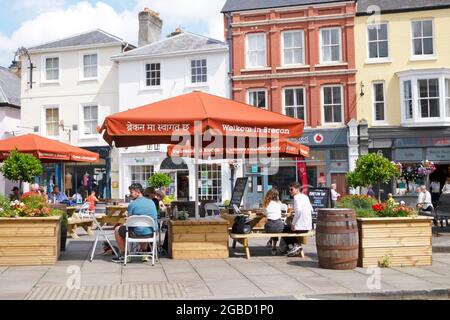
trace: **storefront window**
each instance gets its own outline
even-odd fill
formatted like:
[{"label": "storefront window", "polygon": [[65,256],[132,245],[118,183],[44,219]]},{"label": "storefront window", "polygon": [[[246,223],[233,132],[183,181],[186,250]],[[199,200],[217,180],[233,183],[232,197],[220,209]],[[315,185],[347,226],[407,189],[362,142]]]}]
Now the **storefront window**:
[{"label": "storefront window", "polygon": [[150,176],[154,174],[154,170],[153,166],[149,165],[145,165],[143,166],[132,166],[130,167],[131,175],[131,183],[139,183],[141,184],[143,188],[145,188],[149,185],[147,181]]},{"label": "storefront window", "polygon": [[221,184],[222,180],[221,173],[221,164],[200,164],[198,173],[199,185],[199,189],[198,191],[200,200],[214,200],[221,203],[222,201],[222,193]]}]

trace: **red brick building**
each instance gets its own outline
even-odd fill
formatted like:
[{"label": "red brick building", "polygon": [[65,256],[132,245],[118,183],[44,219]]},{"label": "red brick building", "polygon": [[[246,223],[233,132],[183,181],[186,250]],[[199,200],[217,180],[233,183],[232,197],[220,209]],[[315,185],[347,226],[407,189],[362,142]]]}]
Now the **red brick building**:
[{"label": "red brick building", "polygon": [[312,148],[312,156],[308,163],[309,183],[313,185],[329,185],[334,182],[339,183],[341,191],[345,191],[345,182],[342,175],[349,170],[349,158],[347,141],[348,123],[352,118],[356,119],[356,100],[354,31],[355,1],[323,0],[274,0],[270,1],[228,0],[223,8],[225,28],[225,35],[230,47],[232,94],[233,99],[305,120],[305,133],[300,141]]}]

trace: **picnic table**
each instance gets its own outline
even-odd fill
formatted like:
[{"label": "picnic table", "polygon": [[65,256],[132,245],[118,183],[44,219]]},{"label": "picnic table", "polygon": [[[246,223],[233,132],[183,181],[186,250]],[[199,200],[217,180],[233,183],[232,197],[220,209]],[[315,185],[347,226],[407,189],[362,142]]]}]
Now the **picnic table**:
[{"label": "picnic table", "polygon": [[119,224],[123,224],[125,223],[125,219],[127,216],[127,212],[128,204],[121,204],[117,205],[107,205],[105,211],[105,215],[103,215],[97,218],[98,222],[103,226],[106,225],[110,225],[114,226]]},{"label": "picnic table", "polygon": [[93,235],[92,229],[93,221],[92,219],[88,218],[84,218],[78,217],[75,213],[82,207],[80,206],[70,206],[66,207],[68,219],[68,226],[67,230],[72,239],[78,239],[80,238],[77,233],[77,229],[79,226],[83,228],[88,234],[89,235]]}]

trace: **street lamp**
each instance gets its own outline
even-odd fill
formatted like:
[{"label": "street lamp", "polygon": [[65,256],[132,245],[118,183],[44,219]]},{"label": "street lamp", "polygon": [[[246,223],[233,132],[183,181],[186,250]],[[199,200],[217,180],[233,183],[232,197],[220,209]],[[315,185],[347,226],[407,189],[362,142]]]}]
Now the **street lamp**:
[{"label": "street lamp", "polygon": [[64,124],[64,120],[60,120],[59,125],[59,126],[61,129],[63,131],[67,133],[69,138],[69,144],[71,144],[71,137],[72,131],[74,131],[78,130],[78,126],[74,124],[75,125],[69,126],[68,126]]},{"label": "street lamp", "polygon": [[21,56],[25,54],[27,57],[29,62],[29,66],[28,68],[30,71],[30,75],[29,79],[30,79],[28,83],[30,87],[30,89],[32,89],[33,83],[33,69],[36,67],[34,67],[27,49],[25,47],[22,47],[18,48],[15,54],[14,59],[12,62],[12,66],[11,67],[12,69],[16,69],[20,68],[20,62],[16,60],[17,55],[18,56]]}]

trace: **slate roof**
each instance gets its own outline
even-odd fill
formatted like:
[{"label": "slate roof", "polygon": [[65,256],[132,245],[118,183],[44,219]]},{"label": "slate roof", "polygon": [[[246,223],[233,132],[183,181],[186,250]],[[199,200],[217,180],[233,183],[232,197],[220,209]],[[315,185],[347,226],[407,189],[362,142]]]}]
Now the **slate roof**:
[{"label": "slate roof", "polygon": [[183,32],[177,35],[167,38],[126,52],[112,58],[125,57],[142,56],[140,55],[148,56],[165,54],[180,53],[187,51],[198,51],[216,49],[227,49],[227,45],[221,41],[203,36],[183,31]]},{"label": "slate roof", "polygon": [[386,13],[392,12],[413,11],[426,10],[444,8],[450,7],[450,0],[389,0],[357,0],[357,15],[367,15],[372,13],[367,13],[367,9],[372,5],[379,6],[381,10],[381,12]]},{"label": "slate roof", "polygon": [[126,42],[122,39],[114,36],[100,29],[89,31],[84,33],[72,36],[62,39],[50,42],[32,47],[28,48],[29,51],[37,50],[56,49],[70,47],[85,46],[89,45],[110,44],[115,44],[122,45]]},{"label": "slate roof", "polygon": [[6,68],[0,66],[0,106],[4,105],[8,105],[18,107],[21,105],[20,98],[21,93],[20,90],[20,78]]},{"label": "slate roof", "polygon": [[349,0],[227,0],[221,12],[225,13],[228,12],[251,10],[291,6],[328,3],[341,2],[345,2]]}]

